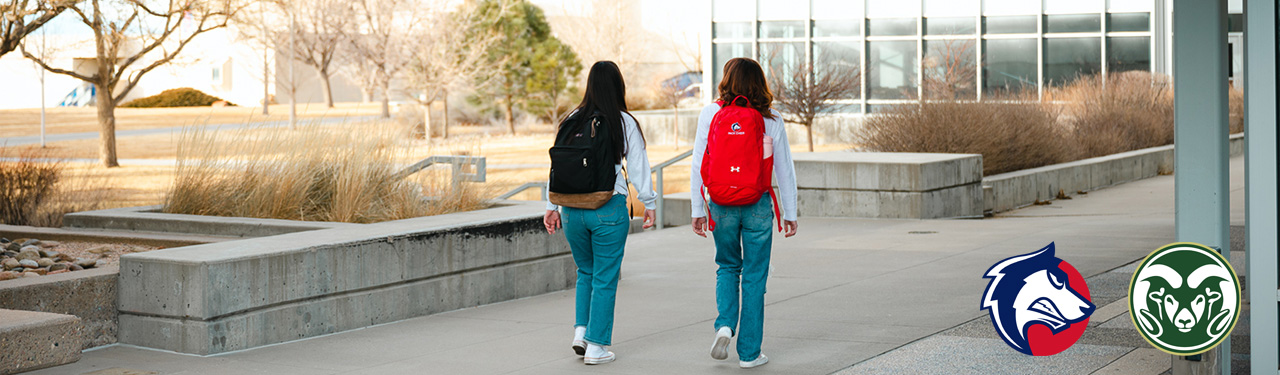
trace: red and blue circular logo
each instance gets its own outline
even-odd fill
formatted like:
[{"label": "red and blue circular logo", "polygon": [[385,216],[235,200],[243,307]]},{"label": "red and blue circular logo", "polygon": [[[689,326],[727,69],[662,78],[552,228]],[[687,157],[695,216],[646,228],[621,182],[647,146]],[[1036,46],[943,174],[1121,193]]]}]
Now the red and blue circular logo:
[{"label": "red and blue circular logo", "polygon": [[993,325],[1004,342],[1014,349],[1027,355],[1046,356],[1057,354],[1072,346],[1082,335],[1096,306],[1091,302],[1088,288],[1083,278],[1073,266],[1055,256],[1055,245],[1051,243],[1046,247],[1034,252],[1004,259],[992,266],[982,277],[991,279],[981,302],[981,309],[988,310]]}]

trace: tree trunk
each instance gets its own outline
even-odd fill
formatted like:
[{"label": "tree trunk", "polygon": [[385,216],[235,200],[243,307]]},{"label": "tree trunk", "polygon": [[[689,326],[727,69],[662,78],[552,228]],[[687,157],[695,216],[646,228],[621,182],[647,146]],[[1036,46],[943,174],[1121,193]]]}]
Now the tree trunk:
[{"label": "tree trunk", "polygon": [[100,146],[100,157],[102,162],[105,167],[118,167],[116,144],[115,129],[116,122],[115,120],[114,111],[116,104],[110,93],[103,90],[98,90],[97,104],[101,143]]},{"label": "tree trunk", "polygon": [[381,89],[381,114],[382,118],[390,118],[389,102],[390,90],[389,86],[389,82],[383,82]]},{"label": "tree trunk", "polygon": [[263,106],[262,113],[264,116],[269,114],[269,106],[271,101],[269,88],[270,84],[270,67],[266,50],[264,48],[263,61]]},{"label": "tree trunk", "polygon": [[806,126],[808,139],[808,149],[809,153],[814,151],[813,130],[813,125],[811,122],[810,124]]},{"label": "tree trunk", "polygon": [[514,135],[516,132],[514,121],[512,97],[509,94],[505,99],[504,103],[505,111],[505,120],[509,128],[510,134]]},{"label": "tree trunk", "polygon": [[680,118],[679,113],[678,104],[673,106],[674,121],[673,124],[673,137],[674,149],[679,150],[679,136]]},{"label": "tree trunk", "polygon": [[365,88],[361,87],[360,90],[362,99],[362,103],[368,103],[372,102],[372,90]]},{"label": "tree trunk", "polygon": [[328,73],[327,68],[323,69],[319,69],[319,76],[322,86],[322,91],[324,100],[327,108],[333,108],[334,104],[331,89],[330,75]]},{"label": "tree trunk", "polygon": [[423,138],[429,141],[432,136],[431,122],[432,120],[432,102],[427,102],[423,104],[424,119],[423,130]]},{"label": "tree trunk", "polygon": [[449,125],[450,119],[449,114],[448,93],[449,92],[445,91],[442,97],[443,103],[443,115],[442,138],[448,139],[449,135]]}]

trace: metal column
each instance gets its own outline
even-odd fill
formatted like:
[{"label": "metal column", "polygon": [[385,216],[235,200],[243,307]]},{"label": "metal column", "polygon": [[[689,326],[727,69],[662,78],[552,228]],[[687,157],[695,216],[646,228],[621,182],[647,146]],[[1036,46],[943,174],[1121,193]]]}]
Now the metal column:
[{"label": "metal column", "polygon": [[[1175,178],[1176,240],[1200,243],[1212,247],[1227,248],[1229,244],[1229,201],[1227,64],[1226,47],[1226,0],[1173,0],[1173,78],[1175,90]],[[1231,343],[1228,337],[1218,348],[1200,355],[1198,363],[1176,355],[1173,360],[1173,373],[1178,374],[1201,374],[1229,372]]]},{"label": "metal column", "polygon": [[1248,286],[1251,314],[1251,333],[1250,345],[1252,374],[1277,374],[1280,366],[1280,329],[1277,325],[1278,316],[1277,255],[1277,149],[1277,114],[1276,109],[1277,59],[1277,8],[1275,0],[1250,0],[1245,3],[1245,76],[1245,151],[1246,213]]}]

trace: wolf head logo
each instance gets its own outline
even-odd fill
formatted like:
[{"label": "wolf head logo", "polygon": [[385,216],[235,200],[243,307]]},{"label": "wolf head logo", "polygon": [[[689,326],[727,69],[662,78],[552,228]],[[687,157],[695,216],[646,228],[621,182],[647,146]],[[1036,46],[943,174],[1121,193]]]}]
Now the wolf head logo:
[{"label": "wolf head logo", "polygon": [[1028,328],[1035,324],[1042,324],[1048,327],[1052,333],[1057,334],[1073,324],[1087,319],[1095,309],[1095,305],[1069,286],[1068,275],[1059,266],[1063,261],[1055,256],[1055,244],[1051,244],[1035,252],[1011,257],[998,262],[985,273],[984,278],[992,278],[985,292],[980,309],[988,310],[993,324],[1004,341],[1013,348],[1025,354],[1033,355],[1027,337]]}]

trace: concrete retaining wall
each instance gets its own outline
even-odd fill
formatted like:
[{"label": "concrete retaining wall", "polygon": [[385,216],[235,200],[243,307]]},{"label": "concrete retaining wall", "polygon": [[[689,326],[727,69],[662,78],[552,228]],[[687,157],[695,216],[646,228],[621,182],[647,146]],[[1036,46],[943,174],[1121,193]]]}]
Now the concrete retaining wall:
[{"label": "concrete retaining wall", "polygon": [[369,326],[429,314],[561,290],[572,287],[576,270],[563,235],[549,236],[541,225],[542,202],[521,202],[483,210],[250,239],[131,254],[121,257],[120,298],[120,342],[129,344],[202,355],[238,350]]},{"label": "concrete retaining wall", "polygon": [[119,208],[72,213],[64,215],[64,228],[75,229],[92,229],[176,233],[230,237],[260,237],[314,230],[362,226],[361,224],[246,218],[160,213],[161,206],[142,206],[138,207]]},{"label": "concrete retaining wall", "polygon": [[[798,212],[800,216],[821,217],[912,218],[920,219],[966,217],[978,217],[982,216],[981,155],[971,154],[882,153],[857,152],[794,153],[798,191]],[[665,195],[663,225],[673,226],[688,224],[690,212],[690,192]]]},{"label": "concrete retaining wall", "polygon": [[[995,175],[983,178],[984,210],[988,212],[1002,212],[1033,204],[1037,201],[1051,200],[1058,196],[1060,190],[1069,196],[1082,191],[1089,191],[1123,183],[1170,173],[1174,171],[1174,145],[1167,145],[1088,159]],[[1234,134],[1229,139],[1229,151],[1232,156],[1243,155],[1243,134]]]},{"label": "concrete retaining wall", "polygon": [[83,341],[77,340],[77,343],[83,343],[81,350],[117,342],[117,278],[118,270],[114,265],[106,267],[38,277],[28,277],[0,282],[0,309],[9,309],[71,315],[78,317],[83,326]]}]

